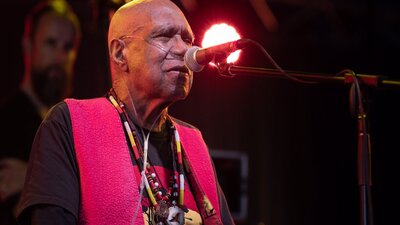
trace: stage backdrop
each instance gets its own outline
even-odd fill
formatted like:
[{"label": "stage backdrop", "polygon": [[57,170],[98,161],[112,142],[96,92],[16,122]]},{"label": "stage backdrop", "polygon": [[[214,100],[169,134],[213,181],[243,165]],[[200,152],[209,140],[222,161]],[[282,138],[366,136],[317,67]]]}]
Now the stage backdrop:
[{"label": "stage backdrop", "polygon": [[[196,126],[203,131],[204,137],[210,148],[228,152],[233,151],[246,156],[248,160],[248,177],[226,187],[227,198],[235,210],[244,191],[248,198],[246,217],[238,220],[238,224],[299,225],[350,225],[359,224],[359,194],[357,180],[357,146],[356,119],[351,116],[349,108],[349,86],[338,84],[321,84],[305,85],[285,79],[276,79],[246,76],[227,78],[219,76],[216,70],[209,68],[195,75],[192,91],[187,100],[179,102],[170,109],[171,114]],[[176,1],[183,9],[197,37],[196,44],[199,45],[205,30],[214,23],[227,22],[235,26],[242,36],[260,42],[283,69],[333,74],[347,68],[359,73],[383,75],[390,79],[399,79],[398,64],[400,45],[400,10],[398,1],[379,0],[363,1],[350,0],[346,1],[332,0],[315,1],[295,0],[255,1],[233,0],[201,1]],[[372,150],[372,193],[376,224],[393,224],[400,209],[398,204],[400,195],[394,183],[398,176],[400,149],[399,135],[400,119],[399,102],[400,90],[380,89],[369,89],[365,91],[368,96],[368,116]],[[82,22],[83,38],[77,61],[74,97],[85,98],[103,95],[109,87],[107,48],[105,38],[108,23],[107,12],[113,7],[109,0],[90,1],[75,0],[71,1]],[[36,0],[15,0],[8,2],[1,1],[2,44],[3,48],[1,86],[3,93],[0,100],[5,101],[18,86],[23,72],[20,43],[23,27],[23,17]],[[257,48],[244,49],[238,65],[248,66],[273,67]],[[268,3],[271,17],[277,21],[270,26],[265,26],[250,2]],[[229,161],[217,159],[221,182],[225,184],[231,175],[225,168],[230,168]],[[233,166],[231,173],[238,173],[239,169]]]}]

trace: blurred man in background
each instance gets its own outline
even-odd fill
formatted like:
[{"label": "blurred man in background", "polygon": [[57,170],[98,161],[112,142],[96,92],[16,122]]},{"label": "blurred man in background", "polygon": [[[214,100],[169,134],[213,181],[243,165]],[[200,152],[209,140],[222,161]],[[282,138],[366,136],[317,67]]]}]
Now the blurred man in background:
[{"label": "blurred man in background", "polygon": [[48,110],[52,105],[71,94],[73,70],[81,34],[79,22],[76,15],[65,1],[61,0],[43,1],[35,6],[28,15],[25,21],[24,34],[22,40],[22,46],[24,57],[24,73],[20,91],[5,104],[1,106],[0,117],[2,133],[2,139],[0,143],[0,224],[16,224],[15,217],[15,209],[25,178],[27,161],[30,153],[31,145],[37,129]]}]

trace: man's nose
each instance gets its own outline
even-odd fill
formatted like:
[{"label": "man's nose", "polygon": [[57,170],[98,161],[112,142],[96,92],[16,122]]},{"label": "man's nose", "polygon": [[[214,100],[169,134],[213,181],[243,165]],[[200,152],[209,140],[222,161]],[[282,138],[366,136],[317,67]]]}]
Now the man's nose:
[{"label": "man's nose", "polygon": [[171,52],[176,55],[181,56],[183,57],[187,50],[191,47],[188,43],[184,41],[180,35],[177,35],[173,38],[175,39],[174,44],[171,49]]},{"label": "man's nose", "polygon": [[57,64],[62,65],[64,65],[67,61],[69,53],[69,51],[65,50],[65,48],[61,46],[59,46],[58,48],[57,46],[55,57],[55,61],[56,59]]}]

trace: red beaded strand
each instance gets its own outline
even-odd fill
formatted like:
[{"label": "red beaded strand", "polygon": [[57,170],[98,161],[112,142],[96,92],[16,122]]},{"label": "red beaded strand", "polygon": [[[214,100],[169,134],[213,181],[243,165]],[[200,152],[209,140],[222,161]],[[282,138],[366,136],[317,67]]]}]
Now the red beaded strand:
[{"label": "red beaded strand", "polygon": [[[171,142],[171,148],[174,149],[173,154],[173,163],[174,167],[173,176],[169,183],[169,187],[164,196],[160,188],[161,183],[160,183],[155,170],[151,172],[151,167],[149,163],[146,163],[145,175],[146,179],[144,179],[147,193],[154,208],[157,208],[159,202],[162,201],[167,203],[171,206],[175,206],[178,199],[178,204],[182,209],[184,206],[184,173],[182,159],[181,145],[179,135],[171,121],[171,128],[173,132],[174,141]],[[124,128],[127,134],[134,157],[138,165],[140,171],[143,171],[143,151],[141,148],[139,140],[137,136],[136,130],[132,122],[128,120],[129,117],[125,109],[124,104],[117,102],[112,93],[108,95],[110,101],[117,110],[123,122]],[[178,165],[176,169],[176,161]],[[178,174],[179,180],[177,177]]]}]

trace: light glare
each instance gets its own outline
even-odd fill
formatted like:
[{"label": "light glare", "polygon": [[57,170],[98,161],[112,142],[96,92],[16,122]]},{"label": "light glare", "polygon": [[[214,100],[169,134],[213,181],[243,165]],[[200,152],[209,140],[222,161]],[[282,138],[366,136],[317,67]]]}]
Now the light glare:
[{"label": "light glare", "polygon": [[[228,42],[237,40],[241,38],[239,34],[237,32],[235,28],[225,23],[220,23],[222,24],[216,24],[206,31],[202,42],[202,48],[210,47]],[[241,51],[239,50],[230,54],[227,59],[227,62],[230,63],[236,62],[238,59]]]}]

